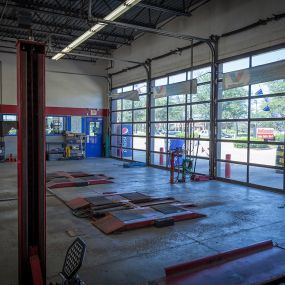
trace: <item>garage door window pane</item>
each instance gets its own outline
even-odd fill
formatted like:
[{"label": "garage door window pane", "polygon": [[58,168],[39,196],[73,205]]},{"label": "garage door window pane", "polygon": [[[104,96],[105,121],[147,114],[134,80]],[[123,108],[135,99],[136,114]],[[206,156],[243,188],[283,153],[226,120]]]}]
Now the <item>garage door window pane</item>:
[{"label": "garage door window pane", "polygon": [[[206,67],[204,68],[203,68],[196,70],[193,71],[193,76],[194,80],[196,78],[198,83],[208,82],[211,81],[211,67]],[[191,79],[191,72],[188,72],[188,79]]]},{"label": "garage door window pane", "polygon": [[265,98],[267,97],[263,95],[281,93],[285,93],[285,80],[275,80],[277,81],[264,82],[259,84],[251,85],[252,90],[251,95],[254,96],[259,96]]},{"label": "garage door window pane", "polygon": [[245,122],[240,122],[236,121],[238,122],[224,122],[218,123],[218,138],[224,140],[247,140],[248,134],[248,124]]},{"label": "garage door window pane", "polygon": [[133,148],[136,149],[140,149],[145,150],[146,148],[146,138],[142,137],[133,137]]},{"label": "garage door window pane", "polygon": [[122,113],[122,121],[125,122],[131,122],[132,120],[132,111],[125,111],[123,112]]},{"label": "garage door window pane", "polygon": [[249,168],[249,182],[255,184],[263,186],[265,186],[278,189],[283,189],[283,175],[284,175],[283,171],[277,171],[274,169],[251,166]]},{"label": "garage door window pane", "polygon": [[146,110],[134,110],[134,122],[145,122],[146,120]]},{"label": "garage door window pane", "polygon": [[124,100],[121,101],[123,101],[122,105],[123,103],[123,110],[132,109],[132,105],[133,101],[129,100],[122,99]]},{"label": "garage door window pane", "polygon": [[233,161],[243,162],[247,162],[247,145],[246,143],[234,142],[218,142],[217,145],[217,157],[218,159],[227,160],[225,156],[230,155],[230,160]]},{"label": "garage door window pane", "polygon": [[[272,166],[278,166],[283,167],[284,154],[282,148],[281,150],[281,145],[277,146],[277,145],[262,144],[258,144],[250,143],[250,163],[257,164],[267,165]],[[277,164],[282,163],[281,166]]]},{"label": "garage door window pane", "polygon": [[151,135],[154,136],[165,137],[167,133],[167,123],[152,123],[151,126]]},{"label": "garage door window pane", "polygon": [[146,152],[144,151],[133,150],[133,159],[134,161],[143,162],[145,163],[146,161]]},{"label": "garage door window pane", "polygon": [[161,147],[165,153],[166,151],[167,141],[166,139],[156,138],[152,138],[151,141],[151,149],[152,151],[156,151],[159,152],[160,150]]},{"label": "garage door window pane", "polygon": [[252,123],[251,121],[250,136],[251,140],[266,140],[280,142],[284,142],[285,140],[285,121],[253,121]]},{"label": "garage door window pane", "polygon": [[112,136],[111,139],[111,145],[113,146],[117,146],[117,147],[121,145],[121,137],[119,136]]},{"label": "garage door window pane", "polygon": [[161,98],[153,98],[152,101],[152,106],[166,106],[167,104],[167,97],[163,97]]},{"label": "garage door window pane", "polygon": [[234,120],[241,119],[247,119],[248,115],[248,100],[238,100],[234,101],[220,102],[219,105],[218,103],[220,119],[236,119]]},{"label": "garage door window pane", "polygon": [[111,130],[112,134],[116,135],[120,135],[121,133],[121,124],[112,124],[112,126]]},{"label": "garage door window pane", "polygon": [[[218,162],[217,165],[217,173],[218,177],[239,181],[246,182],[247,178],[247,166],[245,165],[237,164],[226,162]],[[230,172],[226,170],[227,168],[231,170]]]},{"label": "garage door window pane", "polygon": [[157,153],[151,153],[151,164],[154,165],[165,167],[170,165],[167,164],[169,164],[168,161],[169,163],[169,158],[167,154]]},{"label": "garage door window pane", "polygon": [[201,104],[187,105],[187,119],[190,120],[190,119],[197,120],[210,120],[210,103],[205,103]]},{"label": "garage door window pane", "polygon": [[168,84],[168,80],[167,77],[163,77],[163,78],[156,79],[155,82],[155,86],[167,85]]},{"label": "garage door window pane", "polygon": [[155,121],[166,121],[167,119],[167,109],[165,108],[155,108],[151,110],[152,116],[152,120]]},{"label": "garage door window pane", "polygon": [[169,84],[175,83],[179,82],[186,81],[186,72],[178,74],[170,76],[169,77]]},{"label": "garage door window pane", "polygon": [[[193,94],[188,96],[188,103],[191,102],[208,101],[210,101],[211,87],[211,85],[209,84],[204,84],[202,85],[198,85],[197,88],[197,94]],[[191,95],[192,97],[192,98],[190,97]]]},{"label": "garage door window pane", "polygon": [[220,92],[219,93],[219,98],[222,99],[238,98],[243,97],[247,97],[249,92],[249,87],[247,86],[243,86],[245,87],[231,88],[233,89],[224,90]]},{"label": "garage door window pane", "polygon": [[253,99],[251,101],[251,117],[254,118],[285,118],[285,96],[278,96],[274,97],[265,97]]},{"label": "garage door window pane", "polygon": [[145,136],[146,134],[146,124],[133,124],[133,134],[139,136]]},{"label": "garage door window pane", "polygon": [[181,121],[185,120],[185,107],[183,106],[177,106],[175,107],[169,107],[168,112],[168,120],[171,121]]},{"label": "garage door window pane", "polygon": [[122,104],[122,100],[120,99],[118,100],[112,100],[112,109],[113,111],[120,110],[121,110]]},{"label": "garage door window pane", "polygon": [[140,93],[138,94],[145,94],[147,91],[147,83],[145,82],[137,84],[134,85],[134,90],[136,90]]},{"label": "garage door window pane", "polygon": [[114,147],[112,147],[111,150],[111,155],[114,157],[121,157],[121,152],[120,148]]},{"label": "garage door window pane", "polygon": [[112,122],[116,123],[117,121],[118,123],[121,122],[121,112],[112,112],[112,116],[111,114],[112,118]]},{"label": "garage door window pane", "polygon": [[185,123],[180,122],[178,123],[169,123],[168,126],[168,137],[172,137],[183,138],[185,137]]},{"label": "garage door window pane", "polygon": [[169,105],[184,104],[186,100],[186,95],[172,95],[174,96],[169,96],[169,101],[168,103]]},{"label": "garage door window pane", "polygon": [[230,72],[247,68],[249,68],[249,57],[241,59],[240,59],[228,62],[222,64],[222,72],[225,73]]},{"label": "garage door window pane", "polygon": [[285,59],[285,48],[281,49],[273,51],[260,54],[252,57],[252,66],[256,66],[265,64],[278,61],[283,60]]},{"label": "garage door window pane", "polygon": [[134,106],[135,110],[137,108],[145,108],[146,106],[146,95],[141,95],[143,96],[139,96],[139,100],[141,101],[134,101]]}]

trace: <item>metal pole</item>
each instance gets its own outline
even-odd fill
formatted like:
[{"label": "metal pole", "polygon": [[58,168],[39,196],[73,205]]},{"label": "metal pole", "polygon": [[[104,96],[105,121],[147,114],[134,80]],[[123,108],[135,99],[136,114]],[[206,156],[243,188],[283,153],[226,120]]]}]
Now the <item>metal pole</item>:
[{"label": "metal pole", "polygon": [[17,41],[17,95],[18,133],[17,135],[18,145],[17,149],[18,163],[18,240],[19,284],[34,284],[35,279],[40,282],[36,284],[44,284],[46,273],[46,203],[45,196],[46,192],[45,173],[45,44],[30,41]]},{"label": "metal pole", "polygon": [[210,122],[210,152],[209,157],[210,161],[209,170],[209,175],[211,179],[215,179],[217,174],[216,171],[216,131],[217,123],[216,124],[217,117],[217,107],[218,85],[218,62],[217,64],[218,58],[218,37],[214,36],[213,36],[211,40],[207,42],[208,45],[211,51],[212,58],[211,69],[211,99]]},{"label": "metal pole", "polygon": [[151,97],[152,93],[151,80],[151,60],[147,60],[144,66],[147,74],[147,89],[146,112],[147,112],[146,117],[146,164],[149,165],[150,165],[151,161],[150,155],[151,139],[151,122],[150,124],[151,118]]}]

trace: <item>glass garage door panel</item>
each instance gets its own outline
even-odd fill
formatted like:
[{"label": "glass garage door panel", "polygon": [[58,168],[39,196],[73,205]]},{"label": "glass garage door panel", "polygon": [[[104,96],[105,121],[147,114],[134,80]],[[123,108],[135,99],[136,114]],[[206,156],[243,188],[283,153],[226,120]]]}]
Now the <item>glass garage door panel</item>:
[{"label": "glass garage door panel", "polygon": [[283,189],[283,178],[284,172],[285,171],[268,168],[250,166],[249,169],[249,181],[250,183],[273,188],[279,189]]},{"label": "glass garage door panel", "polygon": [[267,97],[266,96],[262,98],[256,98],[251,100],[251,118],[257,119],[258,118],[262,119],[267,118],[274,118],[272,119],[280,118],[284,118],[285,116],[285,96]]},{"label": "glass garage door panel", "polygon": [[144,151],[133,150],[133,159],[134,161],[143,162],[145,163],[146,161],[146,152]]},{"label": "glass garage door panel", "polygon": [[145,108],[144,110],[138,109],[140,110],[134,110],[133,114],[133,118],[134,122],[145,122],[146,120],[146,112]]},{"label": "glass garage door panel", "polygon": [[167,123],[151,123],[151,136],[162,137],[166,137],[167,133]]},{"label": "glass garage door panel", "polygon": [[134,109],[139,108],[145,108],[146,106],[146,95],[142,95],[139,97],[140,101],[134,101]]},{"label": "glass garage door panel", "polygon": [[120,112],[112,112],[111,117],[112,123],[120,123],[122,120],[122,113]]},{"label": "glass garage door panel", "polygon": [[239,87],[227,90],[223,90],[223,91],[219,93],[219,99],[230,99],[234,98],[247,97],[249,93],[249,86],[242,86],[244,87]]},{"label": "glass garage door panel", "polygon": [[218,108],[219,112],[218,119],[228,120],[232,120],[247,119],[248,117],[248,100],[236,100],[234,101],[227,101],[218,103]]},{"label": "glass garage door panel", "polygon": [[272,166],[278,166],[276,162],[277,162],[277,158],[279,153],[282,155],[283,154],[282,145],[265,144],[255,143],[250,143],[250,163],[255,164],[265,165]]},{"label": "glass garage door panel", "polygon": [[116,147],[111,147],[111,156],[114,157],[120,158],[121,156],[121,149]]},{"label": "glass garage door panel", "polygon": [[146,150],[146,138],[144,137],[135,137],[134,135],[133,140],[133,148],[135,149],[139,149]]},{"label": "glass garage door panel", "polygon": [[157,138],[152,138],[151,141],[151,150],[154,151],[158,152],[162,150],[163,152],[167,152],[167,139]]},{"label": "glass garage door panel", "polygon": [[234,122],[230,121],[232,122],[218,122],[218,131],[217,135],[218,139],[225,140],[244,140],[246,141],[248,137],[248,123],[246,122],[240,122],[236,121]]},{"label": "glass garage door panel", "polygon": [[247,181],[247,166],[245,165],[238,164],[227,162],[218,162],[217,165],[217,175],[220,177],[233,180],[245,182]]},{"label": "glass garage door panel", "polygon": [[167,121],[167,108],[153,108],[151,111],[151,117],[152,121]]},{"label": "glass garage door panel", "polygon": [[247,143],[239,142],[218,142],[217,145],[217,158],[221,160],[226,160],[226,157],[229,156],[231,161],[246,162],[247,162],[247,154],[248,152],[247,147]]},{"label": "glass garage door panel", "polygon": [[171,95],[173,96],[169,96],[168,101],[168,103],[169,105],[184,104],[186,100],[186,95]]},{"label": "glass garage door panel", "polygon": [[190,120],[190,119],[197,120],[210,120],[210,103],[203,103],[199,104],[187,105],[187,119]]},{"label": "glass garage door panel", "polygon": [[134,124],[133,125],[133,135],[138,136],[146,136],[146,125],[144,122],[143,124],[139,123],[138,124],[136,123]]},{"label": "glass garage door panel", "polygon": [[[209,160],[205,159],[198,158],[196,162],[195,172],[198,173],[202,174],[209,175]],[[195,161],[194,162],[195,164]]]},{"label": "glass garage door panel", "polygon": [[169,167],[169,156],[167,154],[161,153],[153,153],[152,151],[151,156],[151,164],[154,165],[164,167]]},{"label": "glass garage door panel", "polygon": [[187,99],[188,103],[197,102],[206,101],[210,101],[211,87],[211,85],[209,84],[202,84],[197,86],[197,94],[189,94]]},{"label": "glass garage door panel", "polygon": [[185,106],[171,106],[173,107],[168,107],[168,120],[171,121],[185,121]]}]

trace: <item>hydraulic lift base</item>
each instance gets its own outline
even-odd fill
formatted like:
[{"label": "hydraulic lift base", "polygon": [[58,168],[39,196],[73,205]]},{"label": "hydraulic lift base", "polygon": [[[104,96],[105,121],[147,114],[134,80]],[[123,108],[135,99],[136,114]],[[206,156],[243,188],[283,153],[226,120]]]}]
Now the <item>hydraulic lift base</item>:
[{"label": "hydraulic lift base", "polygon": [[171,267],[165,268],[166,277],[162,280],[148,284],[167,285],[198,285],[205,284],[218,285],[225,284],[230,285],[269,284],[278,284],[285,280],[285,249],[277,245],[274,245],[271,240],[245,247],[195,260],[190,262],[176,265]]}]

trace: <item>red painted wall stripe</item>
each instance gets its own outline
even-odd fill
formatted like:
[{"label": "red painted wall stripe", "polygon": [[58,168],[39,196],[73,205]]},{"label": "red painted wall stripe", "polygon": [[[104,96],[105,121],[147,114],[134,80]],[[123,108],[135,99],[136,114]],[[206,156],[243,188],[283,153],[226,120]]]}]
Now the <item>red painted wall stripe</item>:
[{"label": "red painted wall stripe", "polygon": [[[60,107],[46,107],[46,115],[60,115],[67,116],[65,115],[82,116],[108,116],[109,114],[109,110],[107,109],[78,108]],[[0,107],[0,114],[16,114],[17,112],[17,105],[11,105],[1,104]]]}]

